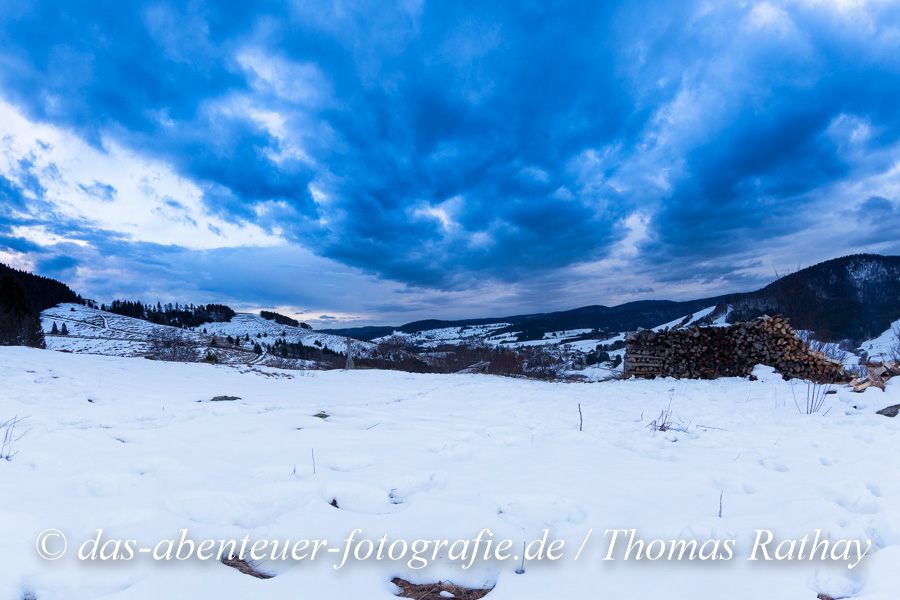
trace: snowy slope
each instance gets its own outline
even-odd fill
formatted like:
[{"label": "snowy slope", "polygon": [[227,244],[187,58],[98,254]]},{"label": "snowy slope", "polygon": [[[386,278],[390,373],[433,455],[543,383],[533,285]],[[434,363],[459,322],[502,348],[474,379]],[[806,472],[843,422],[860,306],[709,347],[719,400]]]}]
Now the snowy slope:
[{"label": "snowy slope", "polygon": [[654,330],[659,331],[666,329],[691,326],[709,315],[717,308],[713,305],[712,307],[708,307],[690,315],[687,315],[683,317],[653,328]]},{"label": "snowy slope", "polygon": [[[275,338],[256,338],[256,333],[265,332],[264,323],[274,323],[252,315],[238,314],[234,319],[236,323],[211,323],[192,330],[159,325],[77,304],[63,304],[41,312],[42,325],[48,349],[67,352],[129,357],[147,357],[153,355],[153,338],[173,337],[190,348],[195,358],[200,359],[211,349],[222,364],[253,364],[291,365],[301,368],[313,366],[309,361],[283,359],[265,353],[261,356],[252,351],[252,342],[275,342]],[[317,340],[340,353],[346,350],[345,338],[326,334],[317,334],[301,329],[289,341],[303,340],[303,344],[314,345]],[[238,348],[226,347],[224,337],[230,333],[235,336],[249,334],[252,341]],[[353,341],[353,348],[357,355],[367,351],[373,345],[366,342]],[[51,333],[54,322],[60,330],[65,323],[68,335],[55,335]],[[218,336],[216,348],[210,348],[214,336]],[[202,333],[205,326],[208,333]],[[279,325],[278,334],[283,330]]]},{"label": "snowy slope", "polygon": [[881,361],[893,359],[895,354],[900,353],[900,341],[898,341],[900,329],[900,320],[894,322],[890,328],[877,337],[861,344],[859,350],[866,352],[871,360]]},{"label": "snowy slope", "polygon": [[[194,331],[206,331],[219,337],[248,335],[252,339],[258,339],[257,335],[267,335],[266,339],[282,338],[291,343],[301,342],[307,346],[317,345],[326,346],[332,350],[340,352],[344,352],[346,348],[346,337],[337,335],[322,333],[298,327],[287,325],[281,325],[272,320],[268,320],[256,314],[238,313],[228,322],[208,323],[195,328]],[[354,355],[367,354],[374,348],[375,344],[359,340],[351,340]]]},{"label": "snowy slope", "polygon": [[[152,336],[171,332],[176,333],[187,341],[197,345],[203,344],[203,337],[193,332],[154,324],[138,319],[127,317],[77,304],[62,304],[43,311],[41,315],[48,349],[54,350],[123,356],[143,356],[149,352],[149,341]],[[50,335],[54,322],[60,330],[65,323],[69,335]]]},{"label": "snowy slope", "polygon": [[[411,334],[395,331],[393,335],[405,337],[411,345],[426,348],[433,348],[442,344],[463,344],[484,341],[489,341],[495,343],[499,341],[492,338],[493,332],[509,325],[505,323],[462,327],[448,327],[421,331]],[[373,340],[377,343],[390,336],[384,336]]]},{"label": "snowy slope", "polygon": [[[0,600],[239,598],[394,598],[393,576],[419,582],[446,580],[473,587],[496,585],[487,600],[544,600],[551,598],[794,600],[823,594],[866,600],[896,599],[896,566],[900,560],[900,482],[891,466],[900,461],[900,422],[873,414],[876,409],[900,402],[900,385],[854,395],[845,388],[827,397],[827,414],[801,415],[794,406],[791,385],[767,368],[758,368],[759,382],[724,378],[716,381],[632,380],[590,385],[551,383],[475,375],[437,376],[378,371],[327,371],[305,376],[265,369],[248,372],[208,365],[170,363],[0,347],[0,419],[28,415],[12,461],[0,461]],[[80,562],[77,551],[102,528],[101,540],[130,539],[148,550],[186,529],[191,540],[327,540],[327,549],[313,561],[259,559],[254,565],[274,579],[257,580],[210,559],[155,561],[139,552],[131,560]],[[549,540],[563,539],[562,559],[528,561],[519,575],[520,560],[476,561],[470,570],[449,560],[445,549],[421,571],[404,560],[357,560],[337,570],[346,538],[358,527],[357,540],[465,540],[487,527],[495,540],[510,539],[515,552],[548,530]],[[779,541],[821,533],[830,540],[871,540],[875,545],[854,570],[843,560],[747,561],[758,529],[770,529]],[[636,529],[638,540],[736,540],[732,560],[625,560],[621,542],[607,562],[611,529]],[[51,527],[68,537],[67,554],[50,563],[36,552],[36,536]],[[688,431],[653,432],[646,426],[668,405]],[[239,401],[209,402],[217,395],[237,396]]]},{"label": "snowy slope", "polygon": [[[546,332],[541,339],[516,342],[517,333],[493,333],[509,326],[507,322],[487,325],[460,327],[455,327],[425,330],[410,334],[398,332],[394,334],[406,337],[413,345],[425,348],[432,348],[440,344],[457,344],[481,342],[493,345],[502,344],[512,346],[550,346],[563,345],[572,350],[591,351],[599,344],[607,344],[618,339],[624,339],[624,332],[609,339],[583,340],[571,341],[576,338],[589,334],[594,330],[588,329],[577,329]],[[686,315],[670,322],[653,327],[658,330],[697,323],[708,316],[716,309],[714,305],[690,315]],[[716,319],[715,325],[724,325],[724,319]],[[378,338],[376,342],[385,338]]]}]

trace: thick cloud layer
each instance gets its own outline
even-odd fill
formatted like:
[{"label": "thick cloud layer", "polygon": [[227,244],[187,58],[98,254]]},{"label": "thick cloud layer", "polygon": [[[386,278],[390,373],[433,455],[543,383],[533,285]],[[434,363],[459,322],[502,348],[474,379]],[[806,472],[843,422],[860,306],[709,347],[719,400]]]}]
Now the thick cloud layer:
[{"label": "thick cloud layer", "polygon": [[[503,289],[511,309],[537,309],[656,296],[693,296],[754,287],[779,269],[861,250],[898,252],[897,238],[881,227],[870,230],[855,215],[876,210],[892,219],[899,209],[897,164],[900,160],[900,7],[894,2],[537,2],[533,3],[375,2],[211,3],[76,3],[49,0],[9,5],[0,15],[0,95],[25,122],[62,131],[102,153],[127,152],[134,160],[163,165],[190,198],[159,189],[160,181],[146,176],[140,185],[157,217],[222,238],[221,247],[241,246],[222,227],[258,232],[285,255],[317,256],[385,286],[368,315],[407,305],[396,296],[406,286],[423,302],[466,292],[484,297],[480,311]],[[109,258],[111,235],[123,275],[137,281],[148,274],[129,259],[129,245],[150,242],[73,210],[54,216],[68,189],[85,202],[114,207],[136,198],[119,184],[56,166],[46,141],[21,129],[5,134],[7,166],[0,162],[0,249],[13,256],[44,257],[46,268],[90,268],[85,247]],[[191,273],[170,265],[176,256],[187,266],[204,262],[187,234],[133,253],[166,265],[169,283],[184,286]],[[61,257],[60,236],[82,249]]]}]

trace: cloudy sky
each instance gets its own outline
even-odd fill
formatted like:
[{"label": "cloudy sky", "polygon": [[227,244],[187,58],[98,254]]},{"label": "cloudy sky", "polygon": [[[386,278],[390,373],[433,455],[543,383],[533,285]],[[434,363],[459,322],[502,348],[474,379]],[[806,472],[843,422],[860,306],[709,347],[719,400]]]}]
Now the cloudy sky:
[{"label": "cloudy sky", "polygon": [[63,280],[86,297],[228,303],[239,309],[273,308],[314,322],[399,323],[426,317],[494,316],[654,298],[684,299],[754,289],[781,273],[853,252],[900,253],[900,3],[861,0],[760,2],[514,2],[303,0],[261,3],[0,1],[0,261]]}]

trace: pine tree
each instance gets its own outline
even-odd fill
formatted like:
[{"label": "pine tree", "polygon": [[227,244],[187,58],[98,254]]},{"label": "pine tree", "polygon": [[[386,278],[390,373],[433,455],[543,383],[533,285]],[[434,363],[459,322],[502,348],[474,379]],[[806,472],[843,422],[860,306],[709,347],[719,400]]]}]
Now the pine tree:
[{"label": "pine tree", "polygon": [[63,335],[68,335],[69,331],[68,331],[66,323],[64,322],[60,331],[60,334]]},{"label": "pine tree", "polygon": [[52,327],[51,333],[54,334],[59,334],[59,330],[56,322],[54,320]]},{"label": "pine tree", "polygon": [[262,349],[259,343],[255,343],[253,347],[253,350],[256,354],[261,355],[262,353]]}]

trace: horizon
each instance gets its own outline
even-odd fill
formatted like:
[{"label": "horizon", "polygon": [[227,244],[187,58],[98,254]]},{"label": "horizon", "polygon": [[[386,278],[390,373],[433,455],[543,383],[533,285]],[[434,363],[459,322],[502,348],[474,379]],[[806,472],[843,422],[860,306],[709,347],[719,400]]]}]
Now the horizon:
[{"label": "horizon", "polygon": [[900,63],[900,4],[876,2],[643,3],[468,6],[422,2],[276,5],[255,9],[198,2],[183,6],[140,2],[117,8],[48,1],[8,6],[0,18],[0,262],[64,282],[86,298],[226,304],[241,312],[276,311],[321,329],[507,316],[649,300],[691,300],[758,289],[782,274],[852,253],[900,254]]},{"label": "horizon", "polygon": [[[784,277],[824,263],[859,256],[878,256],[884,258],[900,258],[900,255],[886,255],[858,253],[828,259],[815,265],[808,265],[786,273],[776,273],[773,279],[765,283],[759,288],[734,291],[702,298],[696,297],[675,300],[668,298],[645,298],[617,304],[594,304],[551,310],[538,310],[531,313],[503,314],[472,316],[465,318],[445,318],[440,315],[433,315],[411,320],[375,323],[361,323],[353,321],[346,324],[338,322],[323,322],[312,319],[297,319],[303,323],[317,325],[314,329],[321,331],[338,331],[369,328],[398,327],[422,321],[436,321],[451,322],[473,320],[494,320],[531,314],[549,314],[574,310],[595,306],[614,308],[638,302],[687,302],[755,292]],[[152,306],[158,304],[181,304],[182,306],[208,304],[223,304],[214,300],[200,303],[181,300],[163,302],[157,299],[131,298],[99,299],[82,296],[77,290],[71,290],[87,302],[91,302],[96,306],[108,304],[114,300],[127,301],[139,301],[146,306]],[[239,302],[228,306],[240,314],[258,314],[262,311],[268,311],[292,317],[299,316],[298,314],[291,315],[278,312],[276,308],[261,306],[248,306]],[[67,285],[66,281],[60,282]]]}]

